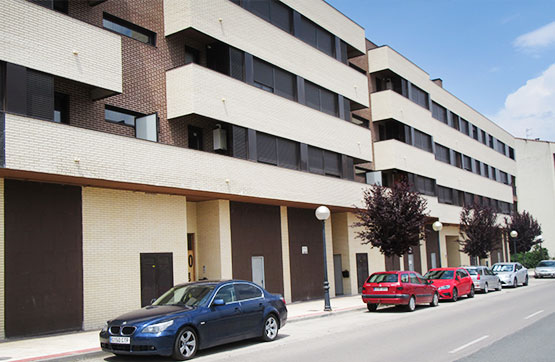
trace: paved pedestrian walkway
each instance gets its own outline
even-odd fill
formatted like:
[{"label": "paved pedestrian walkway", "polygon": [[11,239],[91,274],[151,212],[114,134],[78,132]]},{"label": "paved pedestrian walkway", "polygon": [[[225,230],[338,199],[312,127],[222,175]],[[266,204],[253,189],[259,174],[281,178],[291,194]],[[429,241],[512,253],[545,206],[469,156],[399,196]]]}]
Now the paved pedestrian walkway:
[{"label": "paved pedestrian walkway", "polygon": [[[26,338],[14,340],[9,339],[0,343],[0,361],[24,362],[54,359],[72,355],[82,354],[100,351],[98,335],[100,331],[96,331],[77,332],[31,338]],[[330,316],[350,311],[363,309],[367,306],[361,301],[360,295],[350,296],[331,298],[332,312],[324,312],[324,303],[323,299],[304,302],[296,302],[287,305],[288,311],[288,323],[295,323],[302,320]]]}]

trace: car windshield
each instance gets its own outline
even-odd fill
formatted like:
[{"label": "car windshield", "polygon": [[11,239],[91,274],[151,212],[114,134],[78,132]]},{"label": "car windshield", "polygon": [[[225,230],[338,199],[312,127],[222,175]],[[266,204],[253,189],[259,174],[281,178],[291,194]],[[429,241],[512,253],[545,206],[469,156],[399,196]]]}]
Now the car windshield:
[{"label": "car windshield", "polygon": [[374,274],[369,277],[367,281],[367,283],[374,283],[391,282],[393,283],[398,281],[398,275],[396,274],[385,273],[382,273],[378,274]]},{"label": "car windshield", "polygon": [[495,272],[512,272],[514,268],[514,266],[510,264],[497,264],[493,266],[492,270]]},{"label": "car windshield", "polygon": [[426,273],[425,278],[430,279],[453,279],[454,275],[454,271],[450,270],[433,270]]},{"label": "car windshield", "polygon": [[210,284],[205,284],[201,285],[186,285],[174,287],[169,290],[156,300],[152,305],[162,306],[169,305],[175,305],[191,307],[196,307],[203,303],[207,302],[210,295],[215,286]]},{"label": "car windshield", "polygon": [[466,268],[466,269],[470,275],[475,275],[479,274],[477,269],[471,268]]},{"label": "car windshield", "polygon": [[555,267],[555,261],[542,261],[536,266],[539,267]]}]

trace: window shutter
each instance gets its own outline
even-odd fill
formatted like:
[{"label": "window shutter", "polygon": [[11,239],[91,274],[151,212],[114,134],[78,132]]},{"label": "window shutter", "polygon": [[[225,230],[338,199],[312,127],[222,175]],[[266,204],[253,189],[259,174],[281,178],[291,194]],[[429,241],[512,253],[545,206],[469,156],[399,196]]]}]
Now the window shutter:
[{"label": "window shutter", "polygon": [[321,174],[324,174],[324,162],[322,150],[318,148],[310,146],[308,146],[308,151],[309,165],[308,163],[309,172]]},{"label": "window shutter", "polygon": [[257,149],[258,161],[275,165],[277,165],[277,152],[276,137],[266,134],[257,132]]},{"label": "window shutter", "polygon": [[299,169],[299,143],[286,139],[278,138],[278,165],[282,167],[293,169]]},{"label": "window shutter", "polygon": [[44,73],[38,72],[28,69],[27,72],[27,115],[34,117],[53,120],[54,114],[54,85],[52,76]]},{"label": "window shutter", "polygon": [[310,107],[315,109],[320,110],[320,100],[319,91],[318,87],[314,84],[310,82],[305,80],[305,93],[306,105]]},{"label": "window shutter", "polygon": [[274,68],[275,80],[275,92],[276,94],[287,98],[293,100],[296,98],[296,80],[293,74],[278,68]]},{"label": "window shutter", "polygon": [[234,48],[230,48],[230,76],[236,79],[243,81],[245,80],[244,73],[244,53],[239,50]]},{"label": "window shutter", "polygon": [[338,176],[338,178],[341,174],[340,165],[341,164],[340,159],[340,155],[337,153],[328,151],[324,151],[324,161],[325,173],[329,175]]},{"label": "window shutter", "polygon": [[233,125],[232,128],[232,151],[233,157],[244,159],[247,159],[248,154],[247,151],[247,129],[245,128]]},{"label": "window shutter", "polygon": [[267,87],[273,90],[274,86],[273,75],[273,70],[271,66],[267,63],[254,57],[254,82]]}]

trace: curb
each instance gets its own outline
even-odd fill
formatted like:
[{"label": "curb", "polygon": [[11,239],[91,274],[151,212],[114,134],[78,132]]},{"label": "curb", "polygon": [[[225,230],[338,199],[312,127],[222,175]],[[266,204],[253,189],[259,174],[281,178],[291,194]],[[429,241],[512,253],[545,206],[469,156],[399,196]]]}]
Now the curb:
[{"label": "curb", "polygon": [[330,317],[337,315],[366,309],[366,305],[361,306],[349,307],[333,310],[329,312],[325,312],[325,311],[314,313],[301,315],[289,318],[288,317],[287,323],[295,323],[300,321],[304,321],[312,319]]},{"label": "curb", "polygon": [[55,358],[75,356],[76,355],[83,355],[97,352],[101,351],[101,347],[96,347],[80,350],[72,351],[60,353],[48,355],[32,357],[22,359],[14,360],[10,360],[10,362],[27,362],[36,361],[51,360]]}]

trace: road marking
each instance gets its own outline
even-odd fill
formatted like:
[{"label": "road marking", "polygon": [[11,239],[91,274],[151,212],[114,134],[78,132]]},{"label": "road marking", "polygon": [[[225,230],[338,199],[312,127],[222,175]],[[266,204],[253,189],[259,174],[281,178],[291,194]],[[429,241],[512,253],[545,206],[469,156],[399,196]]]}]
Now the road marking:
[{"label": "road marking", "polygon": [[449,353],[453,354],[458,352],[472,345],[488,338],[489,338],[489,335],[485,335],[464,345],[449,352]]},{"label": "road marking", "polygon": [[543,312],[545,310],[541,310],[539,311],[538,311],[524,318],[526,320],[531,318]]}]

